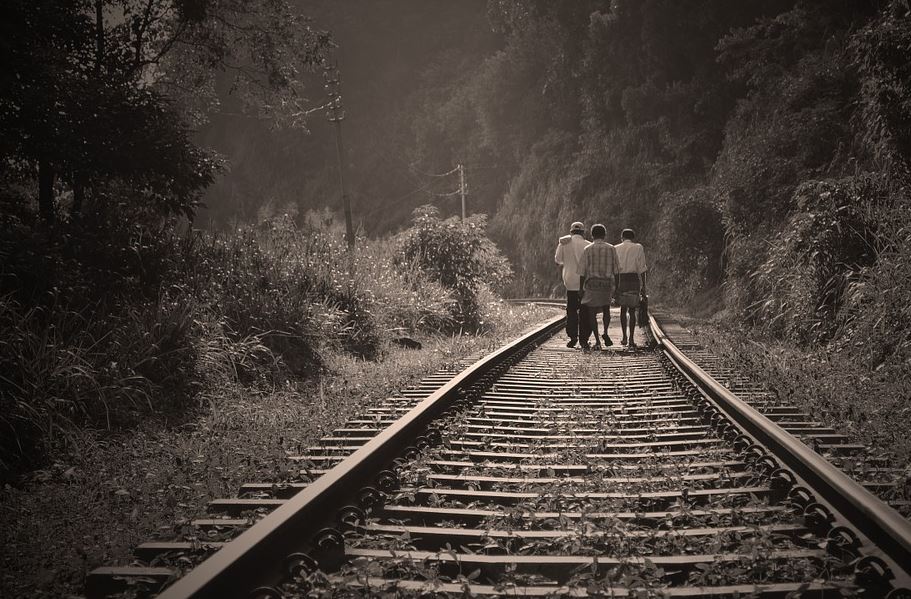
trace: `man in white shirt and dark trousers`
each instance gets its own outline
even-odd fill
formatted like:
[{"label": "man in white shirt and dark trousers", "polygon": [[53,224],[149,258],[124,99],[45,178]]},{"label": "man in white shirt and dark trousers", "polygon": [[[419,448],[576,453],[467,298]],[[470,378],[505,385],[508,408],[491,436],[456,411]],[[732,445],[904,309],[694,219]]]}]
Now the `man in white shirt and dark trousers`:
[{"label": "man in white shirt and dark trousers", "polygon": [[567,347],[574,347],[579,339],[585,340],[589,335],[585,308],[581,304],[582,283],[581,274],[581,260],[584,249],[590,243],[583,238],[584,224],[578,221],[571,224],[570,234],[559,238],[559,242],[555,254],[555,260],[557,264],[562,266],[562,278],[566,289],[567,303],[566,307],[567,315],[566,330],[569,340]]},{"label": "man in white shirt and dark trousers", "polygon": [[614,246],[618,256],[620,273],[616,297],[617,302],[620,306],[620,316],[622,335],[621,345],[628,344],[631,349],[636,347],[635,337],[636,314],[641,298],[646,292],[647,267],[644,250],[641,244],[635,243],[635,232],[631,229],[624,229],[621,234],[622,243]]}]

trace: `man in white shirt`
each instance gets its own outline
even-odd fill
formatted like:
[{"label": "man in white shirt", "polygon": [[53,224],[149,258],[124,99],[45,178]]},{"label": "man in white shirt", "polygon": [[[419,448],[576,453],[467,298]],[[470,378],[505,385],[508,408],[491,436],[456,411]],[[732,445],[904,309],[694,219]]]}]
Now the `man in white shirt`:
[{"label": "man in white shirt", "polygon": [[616,298],[620,307],[620,315],[622,335],[621,345],[628,344],[631,349],[637,347],[634,336],[636,324],[636,312],[642,295],[646,293],[647,266],[643,247],[634,241],[636,235],[632,229],[624,229],[621,234],[622,242],[614,247],[618,255],[620,272]]},{"label": "man in white shirt", "polygon": [[566,331],[569,338],[568,347],[574,347],[579,339],[585,339],[589,336],[587,332],[587,321],[585,309],[581,304],[581,290],[582,286],[581,273],[581,260],[585,247],[590,244],[584,239],[583,234],[585,229],[583,222],[572,222],[570,234],[559,238],[559,242],[555,254],[555,262],[562,267],[562,278],[566,289],[567,301],[566,309],[567,313]]}]

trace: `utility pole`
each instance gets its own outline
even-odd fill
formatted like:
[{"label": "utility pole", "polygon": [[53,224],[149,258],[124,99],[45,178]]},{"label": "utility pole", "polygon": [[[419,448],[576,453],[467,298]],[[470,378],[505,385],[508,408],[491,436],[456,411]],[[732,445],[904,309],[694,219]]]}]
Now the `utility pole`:
[{"label": "utility pole", "polygon": [[462,163],[458,163],[458,168],[460,180],[459,191],[461,198],[461,219],[464,224],[466,217],[466,198],[467,190],[465,182],[465,178],[464,167]]},{"label": "utility pole", "polygon": [[324,71],[325,87],[330,99],[327,108],[327,119],[335,124],[339,185],[345,219],[347,248],[351,249],[354,244],[354,236],[349,196],[345,193],[344,182],[344,156],[341,131],[341,122],[346,115],[341,103],[340,84],[340,74],[336,66],[332,67],[327,66]]}]

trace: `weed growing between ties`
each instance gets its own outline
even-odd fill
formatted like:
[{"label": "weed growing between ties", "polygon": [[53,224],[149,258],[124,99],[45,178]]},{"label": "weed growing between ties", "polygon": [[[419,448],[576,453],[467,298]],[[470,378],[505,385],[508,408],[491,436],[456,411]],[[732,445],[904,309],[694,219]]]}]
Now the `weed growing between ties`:
[{"label": "weed growing between ties", "polygon": [[[738,331],[693,321],[686,323],[703,344],[722,360],[725,366],[753,380],[761,381],[782,403],[796,406],[827,426],[870,448],[869,453],[853,458],[839,460],[839,466],[859,481],[891,482],[895,485],[876,491],[885,500],[911,501],[911,411],[907,399],[911,394],[911,378],[905,368],[887,364],[880,368],[871,370],[855,359],[848,348],[810,351],[772,340],[746,340]],[[879,458],[884,458],[891,467],[886,473],[882,470]]]},{"label": "weed growing between ties", "polygon": [[[369,403],[419,380],[422,375],[499,344],[549,315],[544,310],[506,305],[481,284],[477,288],[477,336],[460,335],[452,294],[424,270],[394,263],[399,246],[391,240],[361,241],[351,261],[338,235],[283,218],[228,233],[178,235],[173,227],[87,218],[83,232],[75,221],[43,239],[13,225],[0,235],[0,284],[0,477],[7,483],[1,491],[0,535],[7,541],[0,553],[0,595],[57,597],[80,592],[84,573],[96,566],[127,563],[132,546],[151,539],[196,538],[185,525],[211,498],[233,496],[241,482],[302,480],[299,470],[286,459]],[[424,350],[403,349],[392,341],[403,336],[421,342]]]},{"label": "weed growing between ties", "polygon": [[[466,590],[473,584],[489,584],[504,592],[519,592],[526,585],[552,586],[556,597],[569,588],[607,595],[619,586],[632,589],[642,597],[661,597],[668,586],[684,584],[712,586],[829,580],[846,596],[854,596],[850,565],[819,551],[821,539],[805,530],[799,506],[771,503],[763,480],[729,451],[705,442],[698,453],[645,453],[633,443],[655,437],[690,422],[675,409],[660,410],[658,417],[627,408],[586,405],[568,406],[565,400],[544,398],[528,405],[539,409],[524,422],[504,423],[495,429],[479,425],[487,410],[478,405],[448,419],[440,428],[444,438],[438,446],[426,449],[402,470],[400,490],[389,499],[392,504],[479,510],[477,519],[434,520],[436,526],[456,529],[465,542],[443,542],[426,533],[351,531],[346,544],[357,549],[391,551],[386,559],[358,558],[344,565],[338,573],[313,572],[302,576],[286,588],[295,597],[376,596],[420,596],[421,592],[438,592],[444,587]],[[458,554],[518,556],[577,555],[595,558],[590,564],[557,572],[535,572],[521,566],[475,567],[458,561]],[[452,451],[457,450],[524,453],[525,457],[508,461],[458,462]],[[657,558],[675,555],[705,556],[692,567],[658,567]],[[523,425],[536,429],[520,439],[510,439],[505,428]],[[404,525],[408,522],[369,517],[365,525]],[[422,588],[418,591],[395,579],[412,581]],[[507,493],[495,500],[487,492]],[[721,492],[701,493],[720,486]],[[559,438],[535,439],[535,434]]]}]

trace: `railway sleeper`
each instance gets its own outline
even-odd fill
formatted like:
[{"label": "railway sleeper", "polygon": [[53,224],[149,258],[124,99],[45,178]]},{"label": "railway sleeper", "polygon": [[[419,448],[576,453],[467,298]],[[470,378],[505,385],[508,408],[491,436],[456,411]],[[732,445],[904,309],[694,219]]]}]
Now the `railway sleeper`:
[{"label": "railway sleeper", "polygon": [[483,520],[499,519],[526,522],[538,527],[542,521],[589,520],[629,521],[642,525],[659,525],[663,523],[675,523],[701,518],[711,518],[734,524],[763,517],[778,518],[790,514],[792,508],[782,505],[759,504],[741,507],[711,507],[703,508],[674,505],[665,510],[655,511],[538,511],[519,508],[509,508],[493,505],[494,509],[407,505],[386,505],[372,514],[378,518],[424,525],[438,524],[445,522],[460,522],[474,527]]},{"label": "railway sleeper", "polygon": [[424,477],[427,482],[440,485],[448,485],[454,488],[493,489],[510,486],[519,487],[565,485],[576,485],[594,487],[600,487],[616,485],[641,485],[646,487],[691,485],[698,484],[715,483],[715,488],[729,488],[744,479],[753,480],[759,477],[753,472],[744,471],[720,474],[690,474],[671,477],[667,476],[649,477],[575,477],[571,476],[557,477],[540,476],[516,477],[431,473]]},{"label": "railway sleeper", "polygon": [[[340,576],[329,576],[328,581],[335,585],[366,588],[378,593],[401,591],[419,593],[432,597],[442,594],[457,596],[530,597],[601,597],[608,596],[616,598],[647,596],[648,591],[646,586],[631,588],[610,584],[597,589],[592,595],[585,590],[593,586],[589,584],[577,586],[543,585],[524,583],[485,585],[471,582],[445,583],[433,581],[386,579],[375,577],[368,577],[351,579]],[[780,599],[793,598],[797,592],[814,598],[843,597],[840,591],[845,585],[811,582],[805,583],[743,584],[739,585],[678,587],[658,587],[663,597],[760,597],[764,599]]]},{"label": "railway sleeper", "polygon": [[714,471],[725,469],[732,471],[739,471],[746,468],[746,463],[739,460],[717,461],[694,461],[678,463],[673,462],[650,464],[613,464],[609,462],[599,463],[588,462],[579,464],[563,463],[552,463],[518,464],[511,462],[501,462],[487,461],[483,462],[447,460],[429,460],[425,464],[439,471],[451,472],[466,469],[475,469],[486,470],[567,473],[580,473],[630,471],[641,471],[650,469],[661,470],[674,470],[683,471],[688,473]]},{"label": "railway sleeper", "polygon": [[555,489],[553,493],[525,491],[500,491],[423,487],[415,488],[405,487],[394,493],[389,503],[401,503],[404,499],[418,505],[447,505],[445,501],[456,507],[492,505],[510,505],[536,503],[558,506],[562,509],[571,510],[586,502],[594,503],[592,510],[597,510],[598,503],[602,502],[622,511],[645,511],[666,510],[677,504],[685,504],[693,506],[718,505],[726,507],[733,505],[745,505],[770,499],[772,489],[767,486],[758,485],[718,489],[672,490],[644,492],[597,492],[587,491],[560,493]]},{"label": "railway sleeper", "polygon": [[[588,462],[593,460],[601,462],[610,461],[634,461],[663,459],[685,461],[708,456],[716,458],[735,455],[734,449],[723,447],[713,447],[710,452],[703,448],[693,449],[680,449],[665,451],[656,448],[648,447],[646,451],[610,452],[589,450],[579,455],[579,458]],[[470,450],[461,450],[443,446],[438,451],[440,456],[449,456],[455,459],[475,461],[493,461],[506,463],[527,462],[540,463],[541,460],[554,460],[566,456],[556,452],[539,452],[533,453],[508,451]]]},{"label": "railway sleeper", "polygon": [[[519,553],[542,555],[565,552],[567,548],[607,557],[627,555],[628,551],[645,552],[649,555],[674,555],[687,549],[698,552],[700,548],[717,553],[729,551],[751,539],[761,539],[763,548],[792,549],[796,547],[815,548],[819,540],[800,524],[782,523],[742,526],[724,526],[674,529],[624,529],[596,530],[589,521],[578,523],[578,529],[506,530],[368,523],[355,531],[367,535],[356,540],[360,546],[380,545],[384,547],[399,545],[410,548],[439,551],[449,547],[465,546],[477,553],[504,555]],[[197,546],[192,543],[162,543],[148,549],[153,552],[160,544],[161,552],[179,550],[184,546]]]},{"label": "railway sleeper", "polygon": [[697,427],[681,427],[673,432],[667,432],[667,429],[606,429],[599,431],[588,429],[584,429],[563,434],[553,434],[549,431],[536,434],[531,432],[517,431],[517,433],[501,432],[508,429],[500,429],[496,431],[487,430],[463,432],[458,439],[449,439],[450,443],[468,443],[467,439],[530,439],[550,441],[592,440],[595,444],[603,446],[610,440],[635,440],[658,441],[662,440],[671,441],[702,441],[711,430],[703,425]]},{"label": "railway sleeper", "polygon": [[[670,574],[664,577],[664,582],[680,584],[686,582],[690,574],[700,572],[707,565],[741,566],[747,568],[755,559],[755,555],[734,553],[681,555],[613,558],[605,556],[561,555],[489,555],[450,550],[437,551],[369,549],[351,548],[345,550],[347,560],[365,559],[396,563],[407,562],[435,565],[441,575],[453,578],[466,576],[480,568],[479,580],[497,580],[507,573],[540,576],[561,584],[566,584],[574,574],[583,571],[597,578],[612,577],[618,584],[629,571],[661,568]],[[775,567],[788,560],[812,560],[818,562],[825,562],[831,559],[825,551],[817,549],[795,549],[771,552],[763,557],[765,566]]]},{"label": "railway sleeper", "polygon": [[86,576],[85,590],[88,597],[105,597],[140,587],[154,594],[158,592],[180,576],[180,569],[167,567],[131,566],[119,566],[117,567],[101,567],[93,570]]}]

